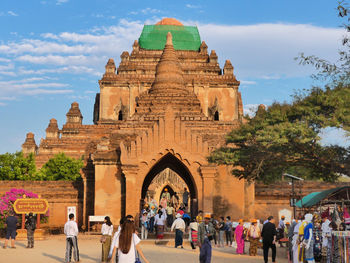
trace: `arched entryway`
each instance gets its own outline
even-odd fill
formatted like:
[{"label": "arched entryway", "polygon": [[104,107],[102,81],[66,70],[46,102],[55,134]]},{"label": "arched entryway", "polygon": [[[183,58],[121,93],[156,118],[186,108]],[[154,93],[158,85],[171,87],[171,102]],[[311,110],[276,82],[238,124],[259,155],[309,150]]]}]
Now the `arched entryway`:
[{"label": "arched entryway", "polygon": [[[190,194],[190,198],[191,216],[195,216],[198,211],[198,193],[196,185],[194,180],[190,172],[186,166],[176,157],[172,153],[168,153],[157,162],[151,169],[148,173],[145,178],[142,186],[141,197],[141,207],[143,207],[146,196],[149,188],[152,183],[153,179],[163,171],[169,169],[179,176],[186,186]],[[166,185],[162,186],[162,189],[164,189]]]}]

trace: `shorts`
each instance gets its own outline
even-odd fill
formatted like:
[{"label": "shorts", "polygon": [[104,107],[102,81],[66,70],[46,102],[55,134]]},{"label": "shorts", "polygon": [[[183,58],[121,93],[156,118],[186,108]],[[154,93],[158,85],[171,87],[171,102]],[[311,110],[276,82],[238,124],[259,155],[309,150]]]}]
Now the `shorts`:
[{"label": "shorts", "polygon": [[16,234],[16,229],[13,230],[9,229],[8,229],[6,233],[6,239],[10,239],[10,237],[14,240],[15,240],[17,233]]}]

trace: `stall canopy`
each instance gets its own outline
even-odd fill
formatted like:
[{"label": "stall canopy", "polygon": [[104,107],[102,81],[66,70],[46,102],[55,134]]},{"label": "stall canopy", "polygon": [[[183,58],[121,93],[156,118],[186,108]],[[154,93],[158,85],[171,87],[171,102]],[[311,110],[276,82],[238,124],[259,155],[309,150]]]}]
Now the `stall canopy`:
[{"label": "stall canopy", "polygon": [[314,192],[304,197],[296,203],[296,206],[300,208],[306,208],[314,206],[320,204],[340,202],[350,202],[350,186],[344,186],[326,190],[321,192]]}]

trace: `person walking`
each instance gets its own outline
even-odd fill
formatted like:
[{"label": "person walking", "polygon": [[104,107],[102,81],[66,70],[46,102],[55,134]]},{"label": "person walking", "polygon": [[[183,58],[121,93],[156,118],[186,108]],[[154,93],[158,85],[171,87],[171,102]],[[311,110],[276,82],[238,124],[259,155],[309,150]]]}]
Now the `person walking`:
[{"label": "person walking", "polygon": [[11,237],[11,248],[16,248],[15,245],[15,241],[17,233],[16,232],[18,222],[18,218],[14,215],[14,212],[10,212],[8,217],[7,217],[5,222],[6,226],[6,237],[3,248],[7,248],[8,244],[8,242],[10,239]]},{"label": "person walking", "polygon": [[66,236],[66,245],[65,262],[67,263],[71,262],[72,251],[74,248],[74,254],[73,252],[74,260],[75,262],[79,262],[79,254],[77,238],[78,232],[78,228],[77,224],[74,220],[74,214],[69,214],[69,220],[65,223],[64,228],[64,233]]},{"label": "person walking", "polygon": [[257,223],[257,219],[253,219],[247,233],[250,242],[249,255],[252,256],[256,256],[257,254],[257,250],[259,243],[259,242],[261,235],[260,229]]},{"label": "person walking", "polygon": [[218,237],[218,247],[224,247],[224,242],[225,226],[224,217],[220,217],[218,225],[219,234]]},{"label": "person walking", "polygon": [[232,225],[233,227],[230,216],[228,216],[226,217],[225,226],[226,243],[227,246],[231,246],[232,244]]},{"label": "person walking", "polygon": [[112,259],[115,257],[118,252],[118,263],[135,263],[139,258],[135,255],[137,254],[141,256],[145,263],[150,263],[145,257],[140,246],[140,241],[139,237],[135,233],[135,226],[133,221],[126,220],[123,225],[119,235],[113,248],[112,256],[109,262],[112,263]]},{"label": "person walking", "polygon": [[29,213],[28,217],[26,219],[25,223],[25,227],[27,231],[27,247],[25,248],[34,248],[34,234],[36,227],[36,221],[33,215],[33,213]]},{"label": "person walking", "polygon": [[166,209],[167,219],[167,226],[170,227],[172,226],[174,219],[174,215],[175,211],[174,206],[173,208],[170,204],[169,207],[168,205]]},{"label": "person walking", "polygon": [[274,225],[274,220],[273,216],[269,216],[268,218],[268,222],[264,224],[261,235],[263,239],[263,248],[264,262],[267,263],[268,261],[268,253],[270,247],[272,251],[272,262],[274,263],[276,258],[276,237],[277,233],[275,223]]},{"label": "person walking", "polygon": [[240,219],[239,221],[239,225],[236,227],[234,235],[234,239],[236,242],[237,246],[236,253],[239,254],[244,254],[244,232],[243,219]]},{"label": "person walking", "polygon": [[189,198],[189,192],[188,192],[186,187],[185,186],[184,191],[182,196],[183,198],[182,202],[186,208],[187,210]]},{"label": "person walking", "polygon": [[199,259],[200,263],[209,263],[211,262],[212,250],[211,241],[213,237],[215,230],[211,222],[210,221],[211,217],[209,213],[204,216],[204,222],[201,223],[198,228],[198,245],[200,248],[200,254]]},{"label": "person walking", "polygon": [[183,233],[185,232],[185,228],[186,228],[185,222],[182,218],[181,214],[176,214],[176,219],[173,223],[171,227],[171,231],[173,231],[175,228],[175,248],[178,248],[176,247],[181,246],[182,249],[183,247]]},{"label": "person walking", "polygon": [[113,232],[113,225],[111,221],[109,216],[107,216],[104,218],[104,222],[102,226],[101,231],[102,237],[101,235],[102,250],[102,263],[107,262],[108,260],[108,256],[111,245],[111,241]]},{"label": "person walking", "polygon": [[196,222],[196,218],[192,218],[191,223],[189,225],[189,240],[191,244],[192,249],[196,249],[196,247],[198,244],[198,229],[199,225],[197,221]]},{"label": "person walking", "polygon": [[142,240],[147,239],[148,235],[149,223],[149,219],[147,211],[144,211],[143,214],[140,219],[141,227],[141,238]]},{"label": "person walking", "polygon": [[164,215],[163,216],[163,211],[159,209],[158,212],[158,213],[155,217],[156,232],[157,238],[158,239],[163,239],[164,235],[164,231],[165,223],[166,219]]}]

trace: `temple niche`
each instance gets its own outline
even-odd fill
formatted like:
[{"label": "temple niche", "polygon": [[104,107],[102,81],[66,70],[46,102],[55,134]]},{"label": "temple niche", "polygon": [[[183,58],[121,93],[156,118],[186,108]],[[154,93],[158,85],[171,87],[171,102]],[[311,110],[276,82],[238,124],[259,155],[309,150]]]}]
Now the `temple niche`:
[{"label": "temple niche", "polygon": [[[221,69],[216,52],[211,50],[201,38],[197,27],[184,25],[175,19],[165,18],[155,25],[145,25],[139,38],[132,44],[130,54],[127,50],[121,53],[119,66],[112,58],[107,61],[105,72],[99,82],[100,91],[95,96],[93,124],[84,124],[78,102],[73,102],[66,115],[66,122],[61,126],[55,119],[51,119],[47,130],[46,138],[41,139],[39,147],[36,145],[33,134],[29,133],[22,147],[25,154],[35,153],[37,166],[41,167],[47,160],[61,151],[74,158],[83,158],[86,166],[82,170],[84,190],[82,194],[83,202],[83,213],[81,225],[86,225],[88,215],[109,215],[115,223],[126,214],[131,214],[138,218],[141,207],[151,194],[160,201],[158,196],[167,185],[182,198],[184,186],[189,190],[191,214],[195,215],[199,209],[205,212],[218,212],[218,207],[234,219],[243,217],[247,219],[254,217],[254,185],[235,178],[230,174],[230,167],[208,163],[207,158],[211,152],[225,143],[225,135],[242,124],[243,110],[241,95],[239,88],[240,82],[236,79],[232,64],[228,59]],[[216,205],[218,199],[225,207]]]}]

